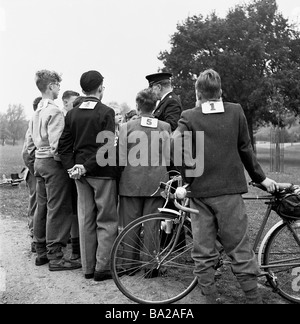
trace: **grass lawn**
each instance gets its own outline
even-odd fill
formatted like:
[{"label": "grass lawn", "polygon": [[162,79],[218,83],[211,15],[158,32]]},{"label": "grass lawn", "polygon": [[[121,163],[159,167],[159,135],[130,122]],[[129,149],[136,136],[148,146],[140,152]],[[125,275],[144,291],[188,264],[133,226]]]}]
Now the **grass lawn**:
[{"label": "grass lawn", "polygon": [[[14,187],[8,184],[6,185],[0,186],[0,216],[21,217],[27,217],[27,211],[28,199],[29,191],[24,180],[19,186]],[[4,146],[0,146],[0,176],[4,175],[8,178],[10,178],[11,173],[20,173],[24,166],[23,160],[21,155],[23,144],[13,146],[9,145]]]},{"label": "grass lawn", "polygon": [[23,144],[19,144],[14,146],[10,145],[0,146],[0,172],[1,178],[4,173],[9,178],[11,173],[20,173],[24,166],[24,164],[21,153],[22,151]]},{"label": "grass lawn", "polygon": [[[284,147],[283,153],[284,157],[284,167],[286,166],[289,170],[289,167],[294,166],[300,168],[300,143],[294,143],[293,145],[289,145]],[[261,145],[257,145],[256,150],[257,148],[257,156],[259,161],[263,164],[269,165],[270,163],[270,149],[269,144],[263,144]]]}]

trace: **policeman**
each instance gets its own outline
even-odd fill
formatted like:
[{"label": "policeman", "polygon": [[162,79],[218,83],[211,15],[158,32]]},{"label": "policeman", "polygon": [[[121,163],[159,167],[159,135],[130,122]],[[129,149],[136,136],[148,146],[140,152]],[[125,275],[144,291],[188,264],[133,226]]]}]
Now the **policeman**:
[{"label": "policeman", "polygon": [[[179,96],[174,93],[172,87],[171,80],[172,74],[167,72],[161,72],[145,76],[149,83],[149,88],[151,88],[157,99],[156,107],[152,113],[153,116],[158,119],[166,122],[170,124],[172,132],[174,132],[178,125],[178,121],[180,118],[182,110],[182,105]],[[172,165],[167,168],[169,172],[169,178],[171,179],[178,174],[179,169]],[[172,209],[177,210],[173,202],[170,201],[167,205],[167,207]],[[169,238],[162,237],[162,244],[168,244],[169,240],[171,237],[170,235]],[[185,245],[185,241],[183,233],[181,233],[180,241],[181,241],[183,246]],[[173,183],[172,187],[176,188],[178,184],[177,183]]]},{"label": "policeman", "polygon": [[154,117],[158,119],[169,123],[171,127],[172,133],[177,127],[177,123],[180,117],[182,110],[182,105],[179,96],[174,93],[171,83],[171,79],[172,75],[171,73],[162,72],[145,76],[149,83],[149,87],[156,96],[158,101],[156,107],[153,112]]}]

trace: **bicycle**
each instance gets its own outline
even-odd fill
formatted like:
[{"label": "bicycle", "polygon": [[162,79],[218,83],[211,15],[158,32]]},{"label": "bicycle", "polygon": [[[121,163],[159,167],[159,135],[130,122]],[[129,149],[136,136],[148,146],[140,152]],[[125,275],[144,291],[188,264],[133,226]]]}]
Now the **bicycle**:
[{"label": "bicycle", "polygon": [[[0,186],[7,186],[9,185],[14,187],[19,186],[20,183],[25,180],[24,178],[20,178],[19,175],[20,174],[11,174],[11,178],[6,178],[6,176],[4,175],[2,176],[2,180],[0,180]],[[21,174],[23,171],[22,169]]]},{"label": "bicycle", "polygon": [[[172,190],[172,181],[183,181],[179,175],[166,183],[161,182],[159,188],[163,190],[161,194],[166,200],[165,205],[156,213],[143,216],[127,225],[119,234],[113,246],[111,256],[111,267],[113,279],[119,290],[127,297],[136,303],[155,304],[163,304],[174,303],[189,294],[197,286],[197,278],[193,275],[194,265],[191,255],[193,240],[189,215],[193,213],[198,214],[198,211],[189,207],[189,200],[186,189],[188,185],[180,186]],[[258,260],[261,271],[260,276],[265,276],[268,282],[275,292],[288,301],[295,303],[300,303],[300,220],[291,220],[283,218],[278,222],[262,237],[272,210],[285,194],[287,184],[282,184],[280,192],[261,196],[244,197],[244,199],[254,199],[265,200],[267,207],[253,246],[255,252],[262,238],[258,253]],[[153,229],[154,221],[156,226],[150,237],[145,238],[145,230],[150,223]],[[178,211],[164,207],[171,198]],[[221,253],[216,268],[221,267],[224,262]],[[179,240],[180,232],[184,232],[183,243]],[[168,237],[168,243],[162,241],[160,237]],[[259,184],[250,183],[255,186],[264,189]]]}]

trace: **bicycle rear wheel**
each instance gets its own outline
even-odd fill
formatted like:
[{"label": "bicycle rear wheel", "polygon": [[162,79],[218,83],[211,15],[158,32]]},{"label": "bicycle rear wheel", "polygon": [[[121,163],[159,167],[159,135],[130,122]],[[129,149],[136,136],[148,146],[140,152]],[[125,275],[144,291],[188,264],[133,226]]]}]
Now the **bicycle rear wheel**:
[{"label": "bicycle rear wheel", "polygon": [[286,223],[283,224],[274,231],[267,242],[264,254],[264,266],[270,266],[265,269],[269,274],[267,278],[270,284],[278,294],[287,300],[296,303],[300,303],[300,246],[299,242],[300,238],[300,221],[292,223],[291,224],[295,233],[298,238],[298,242]]},{"label": "bicycle rear wheel", "polygon": [[[185,234],[176,235],[178,231],[178,216],[165,213],[154,213],[140,218],[127,225],[117,238],[112,249],[111,260],[111,268],[114,281],[121,292],[130,299],[138,303],[157,304],[165,304],[177,301],[187,295],[197,285],[197,280],[193,273],[194,267],[194,263],[191,257],[191,251],[193,246],[193,242],[190,224],[183,225],[180,232]],[[170,220],[173,224],[173,229],[171,234],[166,235],[162,225],[165,220]]]}]

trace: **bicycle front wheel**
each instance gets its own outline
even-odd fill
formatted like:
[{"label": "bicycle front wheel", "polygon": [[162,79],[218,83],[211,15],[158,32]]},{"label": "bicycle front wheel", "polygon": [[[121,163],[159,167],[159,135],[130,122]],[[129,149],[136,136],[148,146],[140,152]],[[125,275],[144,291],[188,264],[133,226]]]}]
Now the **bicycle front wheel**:
[{"label": "bicycle front wheel", "polygon": [[[190,223],[184,224],[180,229],[177,216],[165,213],[157,213],[143,216],[126,226],[117,238],[112,249],[111,259],[112,273],[114,281],[121,292],[130,299],[138,303],[157,304],[161,304],[172,303],[186,296],[197,284],[197,280],[193,274],[194,264],[191,255],[193,244],[192,235],[190,227]],[[166,221],[169,221],[170,234],[166,234],[165,227]]]},{"label": "bicycle front wheel", "polygon": [[270,274],[267,277],[268,281],[277,293],[285,299],[294,303],[300,303],[300,246],[299,242],[300,238],[300,222],[291,223],[293,230],[292,232],[286,223],[283,224],[274,231],[267,242],[264,254],[264,266],[267,266],[265,270]]}]

